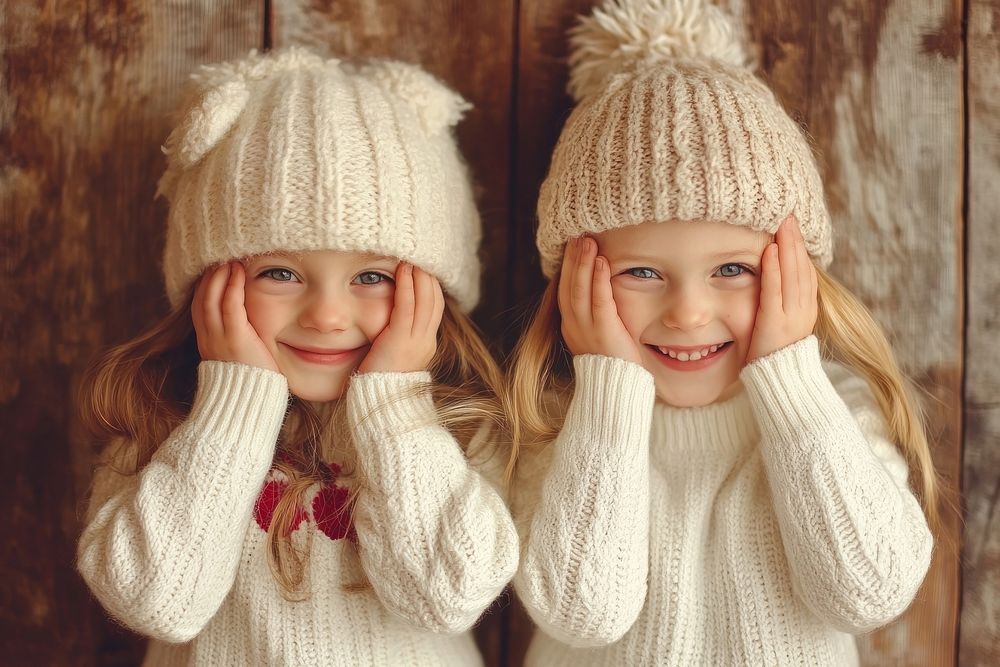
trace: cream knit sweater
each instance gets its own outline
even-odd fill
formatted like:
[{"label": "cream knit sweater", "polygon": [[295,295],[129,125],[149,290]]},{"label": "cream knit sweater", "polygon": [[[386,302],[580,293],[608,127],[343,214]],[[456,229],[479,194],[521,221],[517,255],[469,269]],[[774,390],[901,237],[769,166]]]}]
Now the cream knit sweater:
[{"label": "cream knit sweater", "polygon": [[[476,665],[482,662],[468,630],[515,573],[518,555],[517,533],[499,492],[471,467],[454,438],[437,424],[430,395],[413,392],[417,383],[429,381],[428,373],[374,373],[353,377],[346,397],[360,469],[367,482],[359,496],[351,535],[336,526],[336,517],[323,507],[345,496],[333,487],[316,490],[292,539],[310,551],[306,601],[290,602],[283,598],[267,564],[264,526],[271,520],[262,492],[275,478],[269,474],[289,394],[284,376],[236,363],[204,362],[199,365],[199,384],[191,415],[159,448],[150,462],[138,475],[124,476],[102,467],[96,478],[86,527],[79,542],[78,567],[94,594],[115,619],[152,638],[145,665]],[[371,585],[361,592],[347,592],[343,586],[367,578]]]},{"label": "cream knit sweater", "polygon": [[593,354],[574,358],[576,389],[557,442],[522,462],[514,503],[525,546],[514,586],[538,627],[526,665],[626,665],[853,665],[859,660],[852,635],[889,623],[909,606],[929,566],[933,541],[920,507],[907,485],[907,468],[898,450],[886,439],[884,423],[865,382],[837,364],[822,364],[816,338],[812,336],[748,365],[741,375],[745,390],[728,401],[701,408],[676,409],[654,401],[653,378],[638,365]]}]

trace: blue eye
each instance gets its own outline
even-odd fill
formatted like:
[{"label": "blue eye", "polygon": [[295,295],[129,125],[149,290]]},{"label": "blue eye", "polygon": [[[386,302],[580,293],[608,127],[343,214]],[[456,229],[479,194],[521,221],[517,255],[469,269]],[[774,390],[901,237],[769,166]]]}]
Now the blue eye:
[{"label": "blue eye", "polygon": [[652,269],[645,267],[629,268],[624,272],[637,278],[649,280],[658,278],[658,274]]},{"label": "blue eye", "polygon": [[743,265],[730,263],[723,265],[718,269],[717,274],[723,277],[737,277],[746,273],[750,273],[749,268]]},{"label": "blue eye", "polygon": [[383,282],[392,280],[390,277],[382,273],[373,271],[366,271],[359,274],[356,277],[354,281],[356,284],[369,285],[376,285]]},{"label": "blue eye", "polygon": [[295,274],[290,270],[282,268],[274,268],[272,269],[268,269],[261,272],[258,277],[267,277],[279,282],[290,282],[295,280]]}]

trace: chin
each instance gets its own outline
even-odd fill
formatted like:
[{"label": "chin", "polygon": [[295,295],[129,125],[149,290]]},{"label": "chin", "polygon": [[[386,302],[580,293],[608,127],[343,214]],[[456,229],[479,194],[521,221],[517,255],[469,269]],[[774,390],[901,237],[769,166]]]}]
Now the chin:
[{"label": "chin", "polygon": [[344,385],[337,387],[298,386],[290,384],[289,389],[292,394],[301,400],[316,403],[324,403],[334,401],[340,399],[344,393]]},{"label": "chin", "polygon": [[722,389],[708,392],[702,391],[694,392],[681,390],[665,391],[658,388],[656,392],[657,400],[675,408],[694,408],[707,406],[719,401],[724,393]]}]

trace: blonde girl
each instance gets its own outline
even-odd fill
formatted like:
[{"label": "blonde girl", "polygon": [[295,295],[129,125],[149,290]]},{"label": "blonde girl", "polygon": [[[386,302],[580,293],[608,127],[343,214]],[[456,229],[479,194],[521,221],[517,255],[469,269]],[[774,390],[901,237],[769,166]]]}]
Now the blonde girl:
[{"label": "blonde girl", "polygon": [[929,567],[933,543],[925,515],[936,521],[936,481],[920,417],[884,335],[864,307],[826,272],[832,252],[830,223],[817,170],[806,139],[764,85],[749,70],[728,16],[702,0],[609,0],[573,31],[570,88],[578,103],[565,125],[540,194],[537,243],[550,285],[516,352],[509,394],[516,445],[514,507],[524,546],[514,586],[538,628],[527,657],[528,665],[850,665],[859,662],[853,637],[892,621],[910,605]]},{"label": "blonde girl", "polygon": [[96,476],[78,552],[78,569],[101,604],[121,623],[151,638],[145,665],[474,665],[482,662],[468,630],[510,579],[517,565],[518,543],[512,520],[491,480],[499,463],[489,444],[499,416],[497,368],[466,315],[478,299],[480,222],[451,130],[468,105],[458,96],[416,66],[386,61],[351,64],[293,49],[201,69],[183,120],[167,140],[168,168],[159,187],[170,203],[164,271],[172,313],[146,333],[110,351],[86,385],[84,419],[108,447]]}]

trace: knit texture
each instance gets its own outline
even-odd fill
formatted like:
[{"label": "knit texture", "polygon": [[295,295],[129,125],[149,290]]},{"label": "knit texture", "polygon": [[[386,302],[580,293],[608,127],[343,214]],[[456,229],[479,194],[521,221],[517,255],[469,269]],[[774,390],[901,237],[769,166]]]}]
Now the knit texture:
[{"label": "knit texture", "polygon": [[515,588],[539,628],[529,650],[526,665],[825,665],[841,667],[859,662],[853,634],[866,632],[897,618],[912,601],[929,567],[933,541],[919,504],[908,487],[906,462],[886,436],[885,424],[865,382],[838,364],[822,362],[813,336],[747,365],[742,374],[745,390],[728,401],[700,408],[678,409],[656,402],[651,376],[639,366],[607,357],[587,356],[574,358],[577,385],[563,429],[555,443],[522,462],[513,501],[525,546]]},{"label": "knit texture", "polygon": [[181,302],[194,279],[213,263],[276,251],[334,250],[372,253],[405,259],[435,275],[464,310],[471,311],[478,299],[480,222],[467,169],[458,152],[452,129],[469,106],[462,98],[417,66],[391,61],[372,61],[358,65],[320,57],[299,47],[199,69],[181,121],[167,140],[168,169],[160,181],[159,192],[168,198],[170,206],[164,264],[167,293],[173,306]]},{"label": "knit texture", "polygon": [[536,240],[545,274],[553,277],[561,261],[565,242],[570,238],[648,222],[683,221],[721,221],[773,234],[790,213],[798,217],[808,252],[824,268],[832,259],[831,227],[822,184],[808,141],[767,87],[746,67],[729,18],[704,0],[609,0],[591,16],[583,18],[572,34],[571,87],[579,102],[565,124],[540,191]]},{"label": "knit texture", "polygon": [[[293,544],[310,555],[302,602],[284,599],[267,563],[265,532],[284,480],[270,467],[288,396],[286,380],[278,374],[234,363],[202,362],[192,415],[157,450],[150,463],[136,475],[124,476],[105,466],[96,474],[87,523],[78,548],[78,568],[96,597],[115,618],[137,632],[152,637],[145,665],[479,665],[482,661],[468,629],[513,576],[518,556],[518,538],[504,501],[491,480],[504,465],[499,456],[470,463],[453,437],[438,425],[425,385],[427,373],[387,373],[355,376],[347,392],[348,410],[362,480],[353,525],[345,525],[341,509],[346,493],[331,464],[331,479],[308,492],[292,533]],[[345,588],[366,581],[371,585],[357,592]],[[128,447],[116,463],[127,465]]]}]

